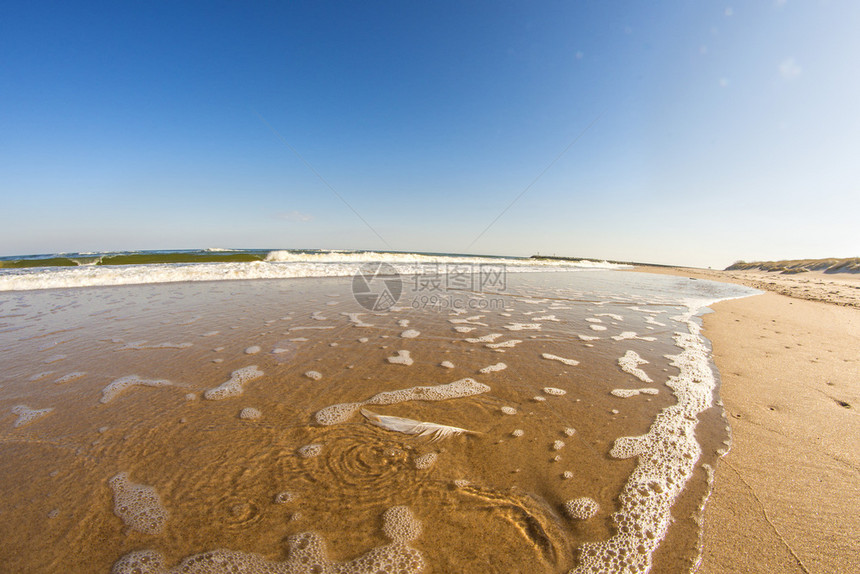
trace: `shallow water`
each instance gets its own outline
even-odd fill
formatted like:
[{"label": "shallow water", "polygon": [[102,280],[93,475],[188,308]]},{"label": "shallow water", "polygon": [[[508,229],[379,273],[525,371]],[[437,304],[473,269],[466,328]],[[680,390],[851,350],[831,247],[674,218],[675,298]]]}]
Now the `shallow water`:
[{"label": "shallow water", "polygon": [[[242,564],[254,571],[369,571],[402,560],[400,571],[451,572],[588,571],[588,560],[619,570],[665,572],[688,571],[698,557],[698,515],[708,489],[707,472],[729,435],[713,392],[716,379],[694,314],[714,300],[752,293],[738,286],[608,270],[551,274],[508,274],[505,289],[497,293],[448,292],[432,301],[409,291],[387,312],[369,312],[354,301],[349,278],[210,282],[3,293],[0,297],[0,450],[0,557],[4,571],[81,572],[132,571],[130,552],[152,550],[142,571],[161,571],[197,554],[221,548],[235,552],[199,560],[196,571],[220,572],[215,562]],[[435,441],[373,426],[355,407],[337,424],[317,413],[334,404],[365,402],[371,412],[458,427],[472,431]],[[420,535],[393,535],[389,510],[400,507],[422,525]],[[564,503],[589,498],[599,508],[591,518],[571,518]],[[437,386],[464,380],[470,392],[445,398]],[[205,393],[233,380],[226,398],[210,401]],[[24,409],[54,409],[16,425]],[[298,535],[309,532],[325,543],[323,551]],[[428,386],[399,398],[379,393]],[[456,299],[465,309],[450,309]]]}]

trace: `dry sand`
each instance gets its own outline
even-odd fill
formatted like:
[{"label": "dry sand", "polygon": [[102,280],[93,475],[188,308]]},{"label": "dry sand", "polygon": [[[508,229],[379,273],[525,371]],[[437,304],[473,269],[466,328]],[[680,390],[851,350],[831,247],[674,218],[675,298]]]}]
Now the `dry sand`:
[{"label": "dry sand", "polygon": [[860,282],[856,276],[837,277],[812,273],[788,276],[764,272],[739,272],[641,267],[637,271],[664,273],[732,282],[768,289],[763,295],[718,303],[704,319],[705,334],[713,342],[715,362],[722,376],[721,396],[732,428],[732,449],[718,464],[713,494],[705,513],[703,560],[696,573],[759,572],[860,572],[860,356]]},{"label": "dry sand", "polygon": [[812,271],[795,274],[787,274],[757,270],[734,270],[720,271],[700,269],[639,266],[637,270],[653,273],[665,273],[736,283],[801,299],[831,303],[842,306],[860,308],[860,273],[827,273],[819,271]]}]

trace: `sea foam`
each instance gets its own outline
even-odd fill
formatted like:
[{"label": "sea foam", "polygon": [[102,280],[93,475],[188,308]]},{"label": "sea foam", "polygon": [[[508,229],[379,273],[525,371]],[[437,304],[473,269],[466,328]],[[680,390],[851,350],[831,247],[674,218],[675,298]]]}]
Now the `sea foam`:
[{"label": "sea foam", "polygon": [[151,380],[143,379],[136,375],[129,375],[115,380],[102,390],[102,396],[100,400],[101,403],[108,403],[121,393],[128,388],[135,386],[157,387],[161,387],[173,385],[172,381],[164,380]]},{"label": "sea foam", "polygon": [[642,358],[634,351],[628,350],[623,357],[618,359],[618,363],[622,370],[636,377],[642,381],[648,383],[654,382],[652,380],[639,366],[640,365],[649,363],[648,361]]},{"label": "sea foam", "polygon": [[168,568],[161,553],[151,550],[139,550],[127,554],[114,564],[111,574],[257,574],[308,574],[313,573],[374,574],[384,572],[403,574],[416,574],[424,570],[426,565],[422,554],[407,544],[420,536],[423,526],[407,506],[394,506],[383,513],[382,532],[390,542],[372,549],[356,559],[345,562],[334,562],[328,558],[323,538],[316,533],[306,532],[289,536],[286,541],[289,549],[288,559],[283,562],[271,562],[261,555],[247,552],[224,550],[215,550],[189,557],[173,568]]},{"label": "sea foam", "polygon": [[204,398],[211,400],[219,400],[240,395],[243,393],[245,384],[263,377],[264,373],[258,369],[256,365],[252,365],[232,372],[230,379],[218,387],[207,390],[204,394]]},{"label": "sea foam", "polygon": [[334,252],[302,253],[283,250],[270,252],[264,261],[137,264],[121,265],[82,265],[75,267],[54,267],[6,268],[0,269],[0,291],[71,288],[79,287],[143,284],[175,282],[297,278],[304,277],[350,277],[355,275],[366,262],[383,262],[391,264],[401,276],[421,274],[428,263],[504,266],[507,273],[516,272],[547,272],[589,269],[614,269],[628,267],[606,262],[580,261],[543,261],[531,259],[513,259],[390,253],[356,252]]},{"label": "sea foam", "polygon": [[13,427],[17,428],[25,425],[52,412],[55,408],[32,409],[24,405],[17,405],[11,408],[11,413],[18,415],[17,420],[13,423]]},{"label": "sea foam", "polygon": [[314,418],[320,425],[331,425],[344,422],[357,413],[362,406],[369,405],[391,405],[414,400],[436,401],[467,397],[488,392],[491,388],[468,377],[451,383],[429,386],[422,386],[379,393],[364,401],[351,403],[343,403],[329,406],[317,412]]},{"label": "sea foam", "polygon": [[133,483],[129,479],[127,473],[123,472],[113,477],[109,482],[114,497],[114,513],[131,529],[146,534],[158,534],[162,531],[168,515],[155,488],[145,485]]},{"label": "sea foam", "polygon": [[688,326],[689,332],[675,334],[675,343],[683,352],[670,357],[671,364],[679,369],[679,374],[672,377],[666,383],[673,391],[679,402],[658,413],[648,432],[641,436],[617,438],[609,455],[620,459],[636,457],[637,465],[628,479],[619,498],[619,509],[613,516],[616,534],[602,542],[585,542],[581,551],[581,563],[571,574],[594,574],[611,571],[626,574],[644,574],[650,570],[653,554],[668,530],[671,520],[670,509],[692,474],[702,450],[694,435],[699,413],[711,406],[716,379],[710,365],[708,349],[700,334],[700,327],[692,318],[699,307],[690,306],[686,315],[677,318]]}]

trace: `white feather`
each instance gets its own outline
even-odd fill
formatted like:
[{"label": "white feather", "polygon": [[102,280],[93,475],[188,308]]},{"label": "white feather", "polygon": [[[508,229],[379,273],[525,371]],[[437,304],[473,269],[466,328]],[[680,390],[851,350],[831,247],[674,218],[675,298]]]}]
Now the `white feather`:
[{"label": "white feather", "polygon": [[435,442],[439,440],[464,433],[475,433],[466,429],[429,422],[425,422],[392,416],[376,414],[366,409],[362,408],[361,413],[367,418],[370,423],[385,429],[412,435],[416,435],[420,437],[425,436],[432,435],[431,441]]}]

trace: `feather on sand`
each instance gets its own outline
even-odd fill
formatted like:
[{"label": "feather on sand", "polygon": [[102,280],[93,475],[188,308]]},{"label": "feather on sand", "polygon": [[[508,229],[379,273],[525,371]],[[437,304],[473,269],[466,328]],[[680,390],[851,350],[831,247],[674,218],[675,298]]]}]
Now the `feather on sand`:
[{"label": "feather on sand", "polygon": [[366,417],[370,423],[385,429],[406,434],[421,436],[431,436],[431,441],[434,442],[446,438],[464,433],[478,434],[473,431],[461,428],[429,422],[424,422],[393,416],[377,414],[363,408],[361,410],[362,415]]}]

